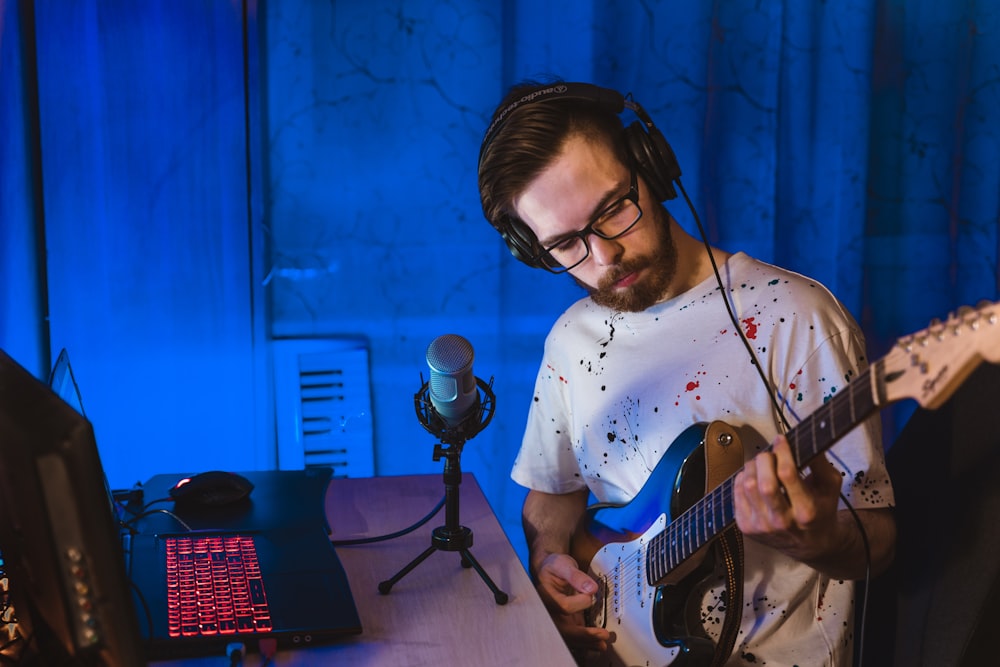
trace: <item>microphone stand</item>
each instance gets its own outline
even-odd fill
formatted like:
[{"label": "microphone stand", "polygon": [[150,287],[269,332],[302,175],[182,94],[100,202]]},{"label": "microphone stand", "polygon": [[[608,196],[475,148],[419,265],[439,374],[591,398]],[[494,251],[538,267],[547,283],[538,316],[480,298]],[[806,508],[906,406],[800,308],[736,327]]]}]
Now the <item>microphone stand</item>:
[{"label": "microphone stand", "polygon": [[460,498],[459,489],[462,478],[460,462],[461,451],[465,442],[480,432],[492,418],[495,405],[495,397],[491,389],[492,379],[488,385],[476,377],[477,384],[485,396],[478,410],[454,427],[447,426],[427,398],[427,383],[413,396],[417,415],[425,429],[439,437],[441,442],[434,446],[434,461],[445,458],[443,477],[445,488],[445,525],[432,530],[431,545],[392,577],[377,584],[380,594],[389,594],[391,587],[436,551],[460,552],[462,568],[473,567],[493,593],[497,604],[502,605],[507,603],[509,596],[496,585],[471,553],[473,534],[471,529],[461,525],[459,515]]}]

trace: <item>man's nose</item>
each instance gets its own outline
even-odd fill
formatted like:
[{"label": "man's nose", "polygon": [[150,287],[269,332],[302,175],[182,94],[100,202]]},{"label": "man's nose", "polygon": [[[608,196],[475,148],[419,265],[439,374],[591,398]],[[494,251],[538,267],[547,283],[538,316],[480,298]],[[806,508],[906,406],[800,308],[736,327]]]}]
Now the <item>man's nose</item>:
[{"label": "man's nose", "polygon": [[617,239],[605,239],[594,234],[588,239],[591,254],[595,262],[602,266],[609,266],[619,263],[624,249]]}]

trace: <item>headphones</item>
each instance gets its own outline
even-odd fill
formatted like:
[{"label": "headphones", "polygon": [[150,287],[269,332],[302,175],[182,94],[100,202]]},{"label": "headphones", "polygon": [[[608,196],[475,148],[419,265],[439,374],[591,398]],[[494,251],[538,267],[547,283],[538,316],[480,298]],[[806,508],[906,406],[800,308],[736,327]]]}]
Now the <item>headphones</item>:
[{"label": "headphones", "polygon": [[[483,156],[512,112],[524,105],[550,101],[573,100],[593,104],[612,113],[621,114],[628,107],[638,119],[623,129],[628,154],[633,161],[636,169],[657,201],[662,202],[675,198],[677,194],[673,181],[679,179],[681,172],[672,148],[641,106],[630,97],[613,90],[586,83],[560,83],[534,89],[505,107],[496,114],[484,137],[480,151],[480,168]],[[547,268],[541,257],[545,252],[532,231],[526,224],[505,214],[493,222],[514,257],[533,268]]]}]

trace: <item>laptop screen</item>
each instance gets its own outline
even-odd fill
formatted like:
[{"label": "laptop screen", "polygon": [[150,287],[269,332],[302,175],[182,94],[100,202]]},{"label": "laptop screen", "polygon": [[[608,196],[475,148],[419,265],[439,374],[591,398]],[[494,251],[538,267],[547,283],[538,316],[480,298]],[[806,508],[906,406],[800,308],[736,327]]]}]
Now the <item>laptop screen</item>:
[{"label": "laptop screen", "polygon": [[[8,556],[2,540],[24,524],[45,528],[13,555],[27,571],[35,560],[34,570],[50,582],[28,600],[68,654],[83,650],[84,628],[76,626],[71,600],[60,589],[60,563],[37,555],[75,552],[100,563],[93,575],[105,603],[96,624],[105,634],[88,641],[109,654],[101,665],[141,665],[143,660],[192,655],[217,655],[230,642],[250,639],[226,632],[224,619],[214,634],[188,636],[189,627],[182,627],[182,637],[170,632],[169,571],[165,550],[168,540],[155,520],[165,519],[174,533],[185,523],[195,528],[179,531],[186,538],[217,531],[252,531],[271,617],[257,632],[276,639],[279,648],[294,647],[305,641],[334,641],[362,630],[345,573],[327,536],[322,502],[331,469],[258,472],[257,485],[249,505],[188,514],[176,507],[168,509],[143,507],[127,522],[130,528],[123,541],[114,502],[105,477],[90,422],[86,418],[68,354],[63,349],[52,369],[49,389],[8,360],[0,365],[0,459],[8,465],[0,466],[0,549]],[[166,491],[149,494],[155,485],[151,479],[143,488],[147,498],[166,498]],[[212,628],[213,623],[200,618],[192,624]],[[15,512],[11,497],[21,498]]]},{"label": "laptop screen", "polygon": [[0,546],[7,569],[11,598],[24,629],[25,663],[36,657],[42,664],[61,664],[144,665],[146,659],[120,547],[117,524],[110,509],[104,474],[90,422],[78,411],[0,350],[0,486]]},{"label": "laptop screen", "polygon": [[60,352],[49,376],[49,385],[53,392],[80,414],[85,416],[81,395],[71,367],[67,350],[63,348]]}]

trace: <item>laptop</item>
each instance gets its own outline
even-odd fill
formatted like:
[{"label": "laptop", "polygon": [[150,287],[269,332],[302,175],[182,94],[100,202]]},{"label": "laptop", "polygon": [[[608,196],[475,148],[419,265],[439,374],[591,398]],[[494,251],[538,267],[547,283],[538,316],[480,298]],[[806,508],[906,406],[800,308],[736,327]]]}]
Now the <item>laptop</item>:
[{"label": "laptop", "polygon": [[[233,505],[210,508],[175,507],[168,499],[168,488],[188,473],[157,475],[143,485],[142,509],[123,512],[121,502],[110,501],[118,511],[127,573],[133,587],[135,608],[149,659],[226,655],[227,647],[240,643],[249,651],[260,649],[263,640],[278,650],[338,641],[363,631],[346,574],[329,540],[324,508],[325,489],[333,471],[328,467],[291,471],[242,472],[256,485],[248,500]],[[54,364],[49,386],[67,403],[83,414],[83,402],[65,349]],[[222,599],[212,602],[210,595],[220,594]]]}]

